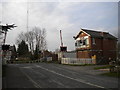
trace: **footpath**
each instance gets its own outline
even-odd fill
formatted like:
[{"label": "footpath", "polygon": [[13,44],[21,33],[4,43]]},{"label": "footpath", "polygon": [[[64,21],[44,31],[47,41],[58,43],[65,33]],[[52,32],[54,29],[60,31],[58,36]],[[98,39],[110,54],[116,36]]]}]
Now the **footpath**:
[{"label": "footpath", "polygon": [[20,69],[14,66],[8,65],[6,65],[5,70],[6,68],[4,76],[2,79],[2,86],[3,90],[5,88],[35,88],[35,86],[33,86],[33,84],[27,79],[29,78],[25,78],[27,77],[22,73]]}]

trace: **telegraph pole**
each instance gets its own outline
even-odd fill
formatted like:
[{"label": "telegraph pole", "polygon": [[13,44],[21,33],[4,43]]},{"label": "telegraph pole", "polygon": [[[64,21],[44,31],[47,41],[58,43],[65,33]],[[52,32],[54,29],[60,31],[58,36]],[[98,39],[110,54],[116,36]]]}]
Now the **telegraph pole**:
[{"label": "telegraph pole", "polygon": [[28,27],[29,23],[29,7],[28,0],[27,1],[27,33],[29,29],[29,25]]}]

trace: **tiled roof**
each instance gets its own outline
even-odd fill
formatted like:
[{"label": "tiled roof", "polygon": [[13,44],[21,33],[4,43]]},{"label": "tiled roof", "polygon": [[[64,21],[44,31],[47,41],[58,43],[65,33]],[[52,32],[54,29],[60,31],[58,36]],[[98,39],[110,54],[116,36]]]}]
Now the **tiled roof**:
[{"label": "tiled roof", "polygon": [[[84,31],[92,37],[99,38],[103,38],[114,39],[118,39],[116,37],[112,35],[107,32],[97,31],[84,29],[80,29]],[[77,38],[80,33],[75,37]],[[102,34],[103,32],[103,36]]]}]

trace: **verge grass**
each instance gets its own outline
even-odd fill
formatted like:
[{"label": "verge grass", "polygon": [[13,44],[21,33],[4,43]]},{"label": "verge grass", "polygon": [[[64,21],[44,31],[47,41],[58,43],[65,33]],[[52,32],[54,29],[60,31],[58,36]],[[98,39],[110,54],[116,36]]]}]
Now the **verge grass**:
[{"label": "verge grass", "polygon": [[120,78],[120,72],[107,72],[109,73],[104,73],[100,75],[112,77],[116,77]]}]

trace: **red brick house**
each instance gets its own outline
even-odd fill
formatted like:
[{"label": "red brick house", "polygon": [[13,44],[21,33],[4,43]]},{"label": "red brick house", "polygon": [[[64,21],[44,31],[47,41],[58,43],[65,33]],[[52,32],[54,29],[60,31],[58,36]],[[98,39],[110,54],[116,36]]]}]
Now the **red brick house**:
[{"label": "red brick house", "polygon": [[96,59],[96,64],[100,64],[100,63],[104,64],[108,63],[110,59],[112,60],[116,60],[116,54],[117,42],[117,38],[107,32],[96,31],[84,29],[80,29],[82,30],[78,33],[78,35],[74,37],[75,41],[75,43],[77,54],[77,58],[92,58]]}]

